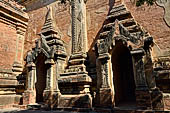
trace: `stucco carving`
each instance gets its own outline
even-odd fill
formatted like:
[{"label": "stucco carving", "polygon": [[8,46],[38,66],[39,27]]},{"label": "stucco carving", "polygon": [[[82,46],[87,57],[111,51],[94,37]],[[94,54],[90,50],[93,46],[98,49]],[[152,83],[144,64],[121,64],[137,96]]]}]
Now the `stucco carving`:
[{"label": "stucco carving", "polygon": [[160,5],[158,6],[163,7],[165,11],[164,18],[165,21],[170,28],[170,1],[168,0],[158,0],[156,1],[157,5]]}]

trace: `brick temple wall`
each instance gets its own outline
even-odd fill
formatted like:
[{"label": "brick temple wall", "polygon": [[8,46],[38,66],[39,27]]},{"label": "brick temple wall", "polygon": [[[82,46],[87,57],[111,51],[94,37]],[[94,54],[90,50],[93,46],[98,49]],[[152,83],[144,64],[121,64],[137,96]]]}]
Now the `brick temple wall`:
[{"label": "brick temple wall", "polygon": [[170,48],[170,27],[167,26],[163,18],[164,14],[164,12],[163,8],[160,7],[155,4],[152,6],[145,5],[140,7],[136,7],[133,3],[130,2],[130,0],[125,0],[126,5],[128,9],[129,9],[136,20],[139,24],[143,26],[143,28],[149,32],[153,37],[156,43],[160,48],[162,50],[169,50]]},{"label": "brick temple wall", "polygon": [[22,55],[23,51],[24,38],[24,34],[26,30],[27,26],[28,17],[26,13],[22,12],[20,8],[23,8],[19,5],[15,3],[17,2],[12,1],[2,0],[0,3],[0,41],[0,72],[5,72],[11,70],[14,62],[15,61],[22,63],[23,57]]},{"label": "brick temple wall", "polygon": [[[88,0],[87,5],[87,24],[88,42],[88,46],[90,49],[99,32],[104,22],[109,10],[109,0]],[[30,19],[28,25],[28,30],[26,35],[25,46],[25,55],[26,57],[26,52],[31,48],[29,47],[33,47],[36,39],[40,37],[35,34],[37,34],[41,31],[41,27],[42,27],[45,20],[45,16],[47,11],[47,8],[45,7],[39,9],[31,11],[28,12]],[[55,13],[56,22],[60,30],[63,34],[63,38],[68,45],[67,44],[67,48],[70,48],[71,46],[71,20],[70,8],[69,4],[64,5],[56,2],[55,2],[51,4],[54,8],[55,7],[56,12]],[[66,52],[70,53],[70,51],[71,50],[67,49],[68,51]]]},{"label": "brick temple wall", "polygon": [[[153,36],[156,43],[163,50],[169,50],[170,46],[169,44],[170,42],[170,33],[169,35],[170,30],[167,26],[163,19],[164,10],[160,7],[155,4],[155,5],[151,6],[147,6],[145,5],[140,7],[136,7],[130,0],[124,0],[126,5],[133,15],[137,22],[141,25]],[[87,28],[88,46],[91,50],[94,45],[95,40],[97,39],[100,32],[103,24],[108,13],[110,8],[113,6],[113,0],[88,0],[87,3]],[[36,9],[36,4],[34,7],[35,10],[29,11],[28,12],[30,18],[27,31],[25,43],[25,50],[24,54],[26,57],[26,52],[34,46],[34,43],[37,38],[39,38],[38,34],[41,30],[41,28],[44,22],[47,9],[46,7],[38,8],[41,7],[37,5],[38,9]],[[59,28],[63,34],[63,38],[68,45],[67,46],[67,53],[70,53],[71,41],[71,25],[70,16],[71,18],[69,4],[63,5],[59,3],[55,2],[49,4],[56,8],[54,9],[56,10],[55,15],[56,21]],[[91,59],[96,59],[93,57],[91,57]]]},{"label": "brick temple wall", "polygon": [[12,68],[12,64],[13,64],[15,58],[16,46],[16,37],[17,39],[16,29],[13,27],[2,22],[0,22],[0,60],[1,58],[0,63],[0,69],[8,69]]}]

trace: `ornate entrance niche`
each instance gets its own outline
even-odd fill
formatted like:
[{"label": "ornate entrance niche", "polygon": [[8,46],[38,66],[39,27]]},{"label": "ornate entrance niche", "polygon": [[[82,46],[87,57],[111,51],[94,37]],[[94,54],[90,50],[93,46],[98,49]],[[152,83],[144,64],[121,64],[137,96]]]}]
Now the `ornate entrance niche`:
[{"label": "ornate entrance niche", "polygon": [[135,82],[133,68],[132,60],[132,56],[129,49],[126,45],[125,46],[121,40],[117,41],[116,41],[114,49],[113,49],[111,58],[113,74],[113,80],[115,91],[115,106],[120,106],[132,104],[136,105],[135,91],[136,85],[135,87]]},{"label": "ornate entrance niche", "polygon": [[[96,63],[97,69],[97,89],[96,100],[98,104],[97,106],[104,107],[108,106],[125,107],[131,106],[136,107],[134,106],[144,109],[157,109],[161,108],[158,105],[158,104],[154,104],[155,102],[154,98],[160,96],[158,95],[162,95],[160,91],[151,89],[147,83],[147,79],[145,75],[145,70],[144,66],[143,57],[148,54],[149,48],[151,43],[147,43],[152,39],[152,37],[148,37],[148,33],[147,36],[142,30],[140,34],[133,35],[117,20],[115,20],[114,24],[108,24],[112,26],[111,27],[110,31],[107,31],[107,36],[103,38],[98,39],[97,44],[96,42],[96,47],[97,65]],[[161,97],[156,99],[160,102],[159,105],[162,105]],[[107,99],[106,97],[107,94]]]},{"label": "ornate entrance niche", "polygon": [[52,9],[50,6],[47,13],[45,22],[40,34],[40,39],[36,40],[36,47],[27,53],[27,57],[26,60],[28,73],[27,74],[27,89],[24,94],[23,97],[23,103],[26,104],[31,104],[45,102],[48,108],[53,108],[58,105],[59,101],[60,91],[58,87],[58,79],[61,72],[62,72],[64,68],[64,64],[67,54],[66,56],[66,51],[64,46],[64,42],[61,38],[59,29],[57,27],[52,15]]}]

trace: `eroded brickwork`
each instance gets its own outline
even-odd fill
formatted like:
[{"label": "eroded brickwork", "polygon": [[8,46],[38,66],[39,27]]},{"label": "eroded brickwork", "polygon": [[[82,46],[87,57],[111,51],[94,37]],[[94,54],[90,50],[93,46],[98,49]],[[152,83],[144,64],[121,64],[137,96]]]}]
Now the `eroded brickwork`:
[{"label": "eroded brickwork", "polygon": [[0,63],[0,68],[3,69],[8,69],[12,68],[12,64],[13,64],[15,58],[16,46],[16,41],[17,35],[15,27],[12,26],[8,24],[4,23],[0,23],[0,35],[1,33],[0,38],[0,60],[1,58]]},{"label": "eroded brickwork", "polygon": [[162,50],[167,50],[167,52],[170,48],[170,44],[169,46],[170,40],[170,29],[166,24],[163,18],[164,16],[164,12],[163,8],[160,7],[155,4],[153,6],[149,6],[145,5],[140,7],[136,7],[134,3],[133,5],[130,1],[131,0],[125,0],[126,5],[127,7],[131,12],[135,19],[139,24],[143,26],[143,28],[147,30],[153,37],[156,43],[160,48]]}]

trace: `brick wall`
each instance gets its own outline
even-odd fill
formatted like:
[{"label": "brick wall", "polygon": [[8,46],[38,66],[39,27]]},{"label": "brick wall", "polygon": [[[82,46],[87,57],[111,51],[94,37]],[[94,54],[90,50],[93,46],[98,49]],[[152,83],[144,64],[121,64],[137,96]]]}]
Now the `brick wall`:
[{"label": "brick wall", "polygon": [[130,0],[125,0],[126,5],[127,7],[131,12],[135,19],[139,24],[143,26],[143,28],[147,30],[153,37],[156,43],[160,48],[161,50],[165,50],[169,51],[170,49],[170,27],[167,26],[163,19],[164,12],[163,8],[160,7],[155,4],[153,6],[149,6],[145,5],[140,7],[136,7],[135,5],[130,2]]},{"label": "brick wall", "polygon": [[[144,27],[154,38],[155,41],[162,50],[169,50],[170,46],[169,44],[170,42],[170,28],[168,28],[163,19],[163,15],[164,13],[163,9],[156,5],[150,6],[145,6],[137,7],[128,0],[124,0],[128,8],[138,23]],[[87,3],[87,28],[88,44],[89,50],[91,53],[89,54],[92,54],[91,50],[94,45],[95,40],[98,38],[98,35],[101,30],[102,26],[109,11],[109,10],[113,5],[113,0],[88,0]],[[28,27],[25,44],[25,55],[26,57],[26,52],[34,46],[34,43],[35,39],[39,38],[38,33],[40,32],[44,22],[46,13],[47,11],[46,7],[42,7],[42,8],[28,12],[30,18],[29,22]],[[55,8],[56,12],[55,13],[55,17],[57,24],[59,28],[63,34],[63,38],[68,45],[67,48],[68,53],[70,53],[71,43],[70,44],[71,38],[71,22],[70,17],[71,17],[69,4],[63,5],[59,3],[55,2],[51,4]],[[94,59],[94,57],[91,58]]]},{"label": "brick wall", "polygon": [[12,67],[13,61],[14,63],[16,48],[16,39],[17,35],[16,33],[16,29],[10,25],[8,25],[2,22],[0,22],[0,69],[11,69]]}]

